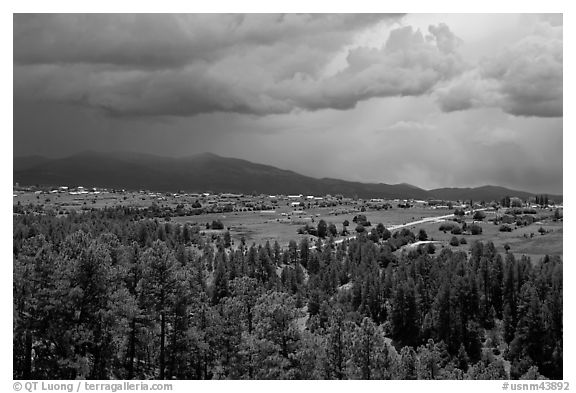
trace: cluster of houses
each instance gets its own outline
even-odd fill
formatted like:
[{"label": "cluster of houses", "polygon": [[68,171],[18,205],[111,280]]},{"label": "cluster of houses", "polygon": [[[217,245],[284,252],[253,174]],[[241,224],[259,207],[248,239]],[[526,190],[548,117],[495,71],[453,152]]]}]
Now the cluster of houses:
[{"label": "cluster of houses", "polygon": [[[361,211],[365,209],[377,209],[421,207],[444,210],[465,209],[487,207],[477,203],[456,201],[376,198],[368,199],[352,198],[341,195],[332,195],[328,194],[322,196],[298,194],[281,195],[222,193],[205,192],[201,193],[188,193],[181,191],[176,193],[156,192],[141,190],[135,193],[120,189],[92,188],[62,186],[51,188],[36,189],[29,187],[24,188],[16,184],[14,188],[14,197],[23,192],[32,192],[36,194],[53,194],[86,195],[95,196],[99,194],[122,194],[125,200],[127,196],[137,197],[143,200],[162,202],[174,202],[178,204],[193,208],[206,210],[207,212],[216,211],[239,212],[247,211],[274,212],[281,209],[284,215],[301,215],[304,210],[314,208],[333,208],[329,213],[335,215]],[[538,207],[531,202],[524,202],[518,198],[510,198],[511,205]]]},{"label": "cluster of houses", "polygon": [[54,188],[44,188],[38,189],[34,187],[18,187],[18,182],[14,188],[14,194],[25,192],[31,192],[36,195],[45,194],[60,194],[79,195],[83,195],[90,194],[95,195],[110,192],[106,189],[93,187],[91,188],[86,188],[82,186],[72,187],[65,186],[61,186]]}]

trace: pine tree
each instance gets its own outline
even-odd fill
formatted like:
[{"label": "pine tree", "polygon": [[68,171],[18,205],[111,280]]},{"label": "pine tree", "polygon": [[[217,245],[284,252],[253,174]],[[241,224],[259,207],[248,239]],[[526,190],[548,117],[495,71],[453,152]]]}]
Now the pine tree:
[{"label": "pine tree", "polygon": [[351,361],[349,373],[351,378],[367,380],[374,378],[377,368],[381,371],[382,362],[388,360],[382,357],[378,350],[385,345],[381,332],[370,318],[364,317],[360,325],[355,327],[350,336],[350,357]]},{"label": "pine tree", "polygon": [[55,256],[52,250],[52,246],[46,239],[44,235],[37,235],[24,240],[18,257],[14,259],[13,282],[14,324],[13,342],[14,368],[14,378],[29,379],[33,377],[49,377],[40,370],[36,370],[33,363],[33,349],[38,353],[42,351],[39,347],[34,348],[34,342],[40,343],[47,341],[46,337],[49,330],[50,319],[50,303],[55,290],[54,283],[54,274]]},{"label": "pine tree", "polygon": [[343,379],[345,375],[346,353],[346,335],[344,315],[340,308],[336,308],[331,317],[327,329],[326,358],[327,356],[327,379]]},{"label": "pine tree", "polygon": [[220,299],[221,299],[229,295],[228,280],[228,275],[226,269],[225,254],[219,252],[216,257],[216,263],[215,261],[216,268],[214,274],[213,284],[212,289],[212,303],[215,305],[219,303]]},{"label": "pine tree", "polygon": [[399,361],[396,367],[395,374],[393,379],[409,380],[413,380],[417,379],[417,365],[416,354],[414,350],[411,346],[405,346],[400,350]]},{"label": "pine tree", "polygon": [[165,344],[167,320],[166,319],[175,302],[176,289],[178,278],[178,265],[172,253],[163,242],[158,240],[153,243],[152,247],[148,249],[143,253],[142,258],[144,266],[144,272],[142,281],[142,291],[147,307],[160,321],[160,334],[159,336],[160,344],[158,364],[159,372],[159,379],[164,379],[165,373]]},{"label": "pine tree", "polygon": [[[542,365],[545,360],[542,343],[545,342],[547,334],[542,316],[541,303],[539,296],[534,286],[528,281],[522,288],[518,306],[518,315],[520,316],[515,334],[510,346],[509,356],[512,360],[521,361],[524,357],[528,357],[537,365]],[[522,369],[529,366],[522,366],[515,373],[524,374],[527,370]]]},{"label": "pine tree", "polygon": [[416,301],[414,284],[411,278],[397,284],[391,300],[392,308],[390,316],[390,322],[392,329],[392,336],[406,345],[413,345],[417,342],[419,337],[418,312]]},{"label": "pine tree", "polygon": [[300,242],[300,263],[304,268],[308,268],[308,263],[310,251],[309,250],[310,247],[307,238],[303,238]]}]

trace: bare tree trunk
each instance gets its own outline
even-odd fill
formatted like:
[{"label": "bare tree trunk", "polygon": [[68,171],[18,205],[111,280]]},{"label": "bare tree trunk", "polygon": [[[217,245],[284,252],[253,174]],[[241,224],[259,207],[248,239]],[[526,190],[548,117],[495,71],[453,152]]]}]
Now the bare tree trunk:
[{"label": "bare tree trunk", "polygon": [[161,316],[161,323],[160,344],[160,355],[159,364],[160,370],[159,375],[159,379],[164,379],[164,372],[165,340],[165,316],[164,311],[162,311]]},{"label": "bare tree trunk", "polygon": [[130,380],[134,378],[134,366],[135,350],[136,328],[136,320],[137,319],[133,318],[131,324],[130,344],[129,351],[128,377],[129,381]]},{"label": "bare tree trunk", "polygon": [[23,375],[23,379],[30,379],[31,374],[32,362],[32,335],[30,331],[26,329],[25,334],[25,352],[24,356]]},{"label": "bare tree trunk", "polygon": [[168,378],[170,379],[174,376],[175,364],[176,364],[175,359],[175,355],[177,339],[177,329],[176,325],[177,321],[174,321],[174,323],[171,336],[171,341],[172,349],[170,352],[168,368]]}]

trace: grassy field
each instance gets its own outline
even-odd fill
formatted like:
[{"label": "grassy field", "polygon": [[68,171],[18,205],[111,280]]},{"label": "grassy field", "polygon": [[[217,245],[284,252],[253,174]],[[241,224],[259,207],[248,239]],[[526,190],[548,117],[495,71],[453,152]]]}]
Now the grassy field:
[{"label": "grassy field", "polygon": [[[19,202],[23,205],[34,204],[42,204],[46,207],[65,210],[73,209],[74,210],[80,210],[84,207],[93,208],[100,208],[116,206],[120,205],[124,206],[145,207],[150,206],[156,199],[148,196],[135,193],[130,193],[125,195],[110,193],[75,195],[71,195],[64,193],[44,194],[36,195],[33,193],[22,193],[13,198],[14,204]],[[177,198],[172,198],[173,200],[168,200],[163,203],[177,205]],[[157,202],[159,205],[163,202]]]},{"label": "grassy field", "polygon": [[[439,230],[440,224],[436,223],[423,224],[409,228],[416,233],[421,228],[427,231],[429,239],[441,241],[442,246],[450,248],[454,250],[458,249],[468,251],[472,242],[476,240],[483,241],[492,241],[498,252],[505,253],[504,245],[508,244],[510,248],[509,252],[514,253],[516,257],[525,255],[536,261],[546,255],[563,255],[563,223],[547,220],[539,224],[535,223],[525,227],[521,227],[510,232],[499,232],[499,225],[495,225],[491,222],[483,222],[479,223],[483,230],[481,235],[465,235],[468,244],[455,247],[449,245],[450,239],[454,236],[450,232],[444,233]],[[541,226],[548,232],[542,235],[537,231]],[[462,235],[455,235],[459,240]],[[468,220],[468,225],[472,221]],[[532,233],[534,236],[530,237]]]},{"label": "grassy field", "polygon": [[[369,210],[365,212],[351,211],[354,207],[345,206],[306,209],[301,215],[293,215],[294,209],[282,202],[276,210],[268,212],[255,211],[175,217],[172,222],[197,224],[202,226],[215,220],[220,220],[230,231],[234,241],[239,241],[243,236],[247,243],[263,244],[267,241],[278,241],[281,246],[286,246],[290,240],[298,241],[307,236],[311,242],[316,242],[313,236],[297,234],[297,229],[307,224],[314,226],[321,220],[335,224],[339,232],[343,229],[343,221],[348,220],[350,224],[348,230],[351,235],[355,234],[356,224],[352,222],[355,215],[364,214],[373,226],[382,223],[387,227],[409,223],[423,218],[440,216],[451,214],[451,210],[426,207],[414,207],[409,209]],[[505,253],[504,245],[509,244],[511,252],[517,256],[526,255],[536,260],[545,255],[563,255],[563,233],[562,222],[554,222],[547,220],[541,224],[537,223],[508,232],[499,232],[499,226],[487,221],[480,223],[483,229],[483,234],[474,236],[465,234],[468,244],[456,247],[449,246],[449,241],[454,235],[439,230],[440,222],[432,222],[408,226],[416,235],[421,228],[427,232],[429,240],[439,241],[438,248],[448,247],[467,251],[474,240],[492,241],[499,252]],[[149,206],[153,203],[174,207],[179,203],[192,201],[170,196],[163,196],[161,201],[156,197],[135,193],[118,194],[110,193],[78,195],[61,194],[44,194],[22,193],[13,198],[15,205],[18,201],[23,205],[40,203],[58,210],[80,210],[84,207],[93,208],[100,208],[120,205],[140,207]],[[537,232],[541,226],[548,231],[543,235]],[[491,217],[489,212],[487,219]]]},{"label": "grassy field", "polygon": [[[386,226],[397,225],[427,217],[450,214],[450,211],[425,208],[399,209],[359,212],[355,212],[335,215],[330,213],[334,208],[318,208],[306,210],[304,215],[288,217],[280,214],[291,212],[291,208],[279,208],[274,213],[254,212],[237,212],[221,214],[208,214],[193,216],[179,217],[173,218],[175,222],[204,225],[215,220],[220,220],[226,228],[229,228],[233,239],[238,240],[243,236],[248,243],[254,242],[258,244],[268,241],[272,242],[278,241],[280,245],[287,245],[290,240],[298,241],[308,235],[301,235],[297,233],[297,229],[307,224],[316,226],[320,220],[335,224],[339,232],[343,229],[343,221],[348,220],[350,224],[348,229],[353,235],[356,224],[352,222],[355,215],[364,214],[373,226],[382,223]],[[314,237],[308,236],[310,240],[315,241]]]}]

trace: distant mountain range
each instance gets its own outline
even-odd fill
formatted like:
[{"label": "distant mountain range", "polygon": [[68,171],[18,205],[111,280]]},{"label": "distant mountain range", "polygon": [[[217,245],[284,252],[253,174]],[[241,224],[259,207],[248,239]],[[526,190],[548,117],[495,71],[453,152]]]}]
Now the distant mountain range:
[{"label": "distant mountain range", "polygon": [[[339,194],[364,198],[399,198],[490,201],[499,200],[505,196],[525,198],[534,195],[533,193],[508,189],[496,186],[486,186],[474,188],[444,188],[425,190],[406,183],[392,185],[381,183],[365,183],[326,178],[319,179],[299,174],[295,172],[236,158],[228,158],[209,153],[205,153],[183,158],[172,158],[136,153],[102,153],[87,151],[64,158],[54,159],[38,156],[14,157],[14,182],[18,182],[22,185],[59,185],[114,188],[137,190],[143,189],[172,192],[183,190],[187,192],[216,192],[282,194],[297,194],[312,195]],[[556,201],[562,201],[562,196],[549,196]]]}]

